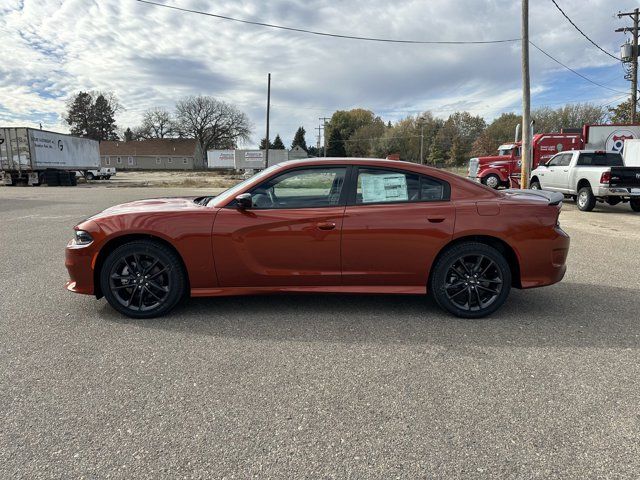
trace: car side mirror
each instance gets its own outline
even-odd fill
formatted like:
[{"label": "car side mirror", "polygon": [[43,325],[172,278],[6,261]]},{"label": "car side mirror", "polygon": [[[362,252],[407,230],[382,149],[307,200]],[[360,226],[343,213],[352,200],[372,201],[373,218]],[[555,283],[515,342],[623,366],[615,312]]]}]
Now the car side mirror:
[{"label": "car side mirror", "polygon": [[249,193],[244,193],[235,197],[235,199],[237,203],[237,207],[242,210],[249,209],[253,206],[252,195]]}]

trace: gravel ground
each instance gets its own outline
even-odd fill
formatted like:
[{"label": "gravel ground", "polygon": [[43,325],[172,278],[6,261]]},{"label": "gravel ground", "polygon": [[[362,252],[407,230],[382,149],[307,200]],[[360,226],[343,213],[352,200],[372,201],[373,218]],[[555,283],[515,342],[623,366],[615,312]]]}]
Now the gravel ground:
[{"label": "gravel ground", "polygon": [[64,291],[63,249],[76,222],[110,205],[137,198],[199,193],[203,190],[136,188],[42,188],[0,188],[0,478],[312,478],[637,478],[640,467],[640,275],[640,215],[631,213],[629,206],[601,207],[591,214],[579,213],[572,202],[565,205],[560,222],[572,237],[568,274],[561,284],[537,290],[514,291],[505,307],[489,319],[465,321],[445,315],[428,299],[404,296],[293,296],[193,299],[164,319],[141,321],[118,316],[104,301]]}]

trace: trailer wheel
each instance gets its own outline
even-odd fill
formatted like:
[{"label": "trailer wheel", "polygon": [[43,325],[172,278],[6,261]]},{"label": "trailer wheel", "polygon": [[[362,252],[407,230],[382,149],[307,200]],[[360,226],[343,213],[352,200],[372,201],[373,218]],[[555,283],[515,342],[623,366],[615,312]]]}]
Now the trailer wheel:
[{"label": "trailer wheel", "polygon": [[85,176],[86,180],[93,180],[94,178],[94,174],[91,172],[86,172]]},{"label": "trailer wheel", "polygon": [[58,172],[54,170],[47,170],[45,173],[45,180],[47,185],[50,186],[59,186],[60,184],[59,179]]},{"label": "trailer wheel", "polygon": [[640,212],[640,198],[632,198],[630,201],[630,205],[632,210],[635,212]]},{"label": "trailer wheel", "polygon": [[485,177],[481,180],[483,184],[493,189],[498,189],[501,184],[500,178],[496,175],[494,174],[490,174]]}]

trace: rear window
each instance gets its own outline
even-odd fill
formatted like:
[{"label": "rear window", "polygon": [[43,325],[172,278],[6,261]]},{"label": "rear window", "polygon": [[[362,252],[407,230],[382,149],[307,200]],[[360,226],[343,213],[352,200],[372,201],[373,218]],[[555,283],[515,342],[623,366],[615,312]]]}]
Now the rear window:
[{"label": "rear window", "polygon": [[578,166],[623,166],[623,161],[621,155],[618,153],[608,152],[604,153],[596,152],[590,153],[581,153],[577,163]]}]

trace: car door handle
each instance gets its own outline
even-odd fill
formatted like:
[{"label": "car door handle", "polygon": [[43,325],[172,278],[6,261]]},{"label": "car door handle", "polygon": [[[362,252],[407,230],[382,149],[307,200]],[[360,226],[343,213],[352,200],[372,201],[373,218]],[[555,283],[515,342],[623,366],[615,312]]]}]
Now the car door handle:
[{"label": "car door handle", "polygon": [[428,221],[431,223],[440,223],[444,221],[445,219],[445,217],[428,217]]},{"label": "car door handle", "polygon": [[336,226],[337,225],[333,222],[321,222],[316,225],[318,229],[323,230],[333,230]]},{"label": "car door handle", "polygon": [[570,170],[566,169],[568,170],[563,170],[564,172],[568,172]]}]

